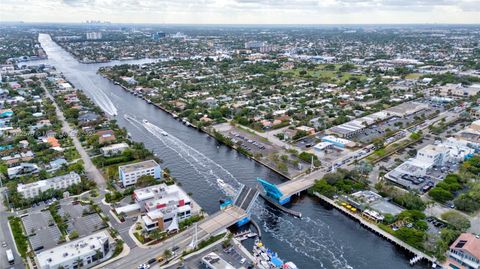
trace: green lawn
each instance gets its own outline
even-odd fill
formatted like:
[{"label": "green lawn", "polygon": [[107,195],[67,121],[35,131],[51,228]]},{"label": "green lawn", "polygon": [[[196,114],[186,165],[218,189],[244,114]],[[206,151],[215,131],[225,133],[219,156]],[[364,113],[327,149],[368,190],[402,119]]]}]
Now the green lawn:
[{"label": "green lawn", "polygon": [[[324,68],[328,65],[323,64],[318,66],[313,70],[306,70],[302,68],[297,68],[295,69],[282,71],[282,72],[291,74],[296,77],[300,78],[305,77],[310,77],[320,79],[327,80],[332,83],[344,83],[353,77],[355,77],[361,80],[365,80],[367,77],[363,74],[359,75],[346,72],[338,72],[338,68],[342,65],[338,64],[335,65],[335,70],[327,70]],[[304,70],[308,73],[303,76],[300,75],[300,71]]]}]

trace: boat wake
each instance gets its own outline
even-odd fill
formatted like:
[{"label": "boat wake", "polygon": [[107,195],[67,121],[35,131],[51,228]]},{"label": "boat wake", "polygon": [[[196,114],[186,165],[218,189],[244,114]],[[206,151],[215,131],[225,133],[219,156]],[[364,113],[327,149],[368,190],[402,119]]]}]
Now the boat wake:
[{"label": "boat wake", "polygon": [[[344,252],[342,247],[334,240],[334,236],[331,232],[327,224],[315,221],[307,217],[301,219],[297,219],[283,214],[277,215],[272,211],[257,200],[252,211],[252,217],[259,219],[264,231],[270,234],[275,238],[291,246],[298,254],[303,255],[313,260],[319,264],[319,268],[352,268],[344,257]],[[168,148],[175,152],[183,159],[210,185],[221,191],[226,195],[230,195],[233,192],[237,193],[242,184],[228,171],[220,165],[159,127],[147,121],[141,121],[130,115],[124,115],[125,119],[138,128],[142,126],[151,134],[160,141]],[[325,264],[325,261],[331,261],[331,264]]]},{"label": "boat wake", "polygon": [[[298,254],[305,256],[314,261],[318,264],[318,268],[344,268],[353,269],[344,256],[345,250],[335,239],[335,235],[331,231],[331,229],[328,224],[305,217],[301,219],[294,218],[283,214],[278,215],[267,208],[256,203],[252,210],[252,216],[260,220],[260,224],[264,231],[276,239],[287,244]],[[330,263],[325,262],[330,260]]]},{"label": "boat wake", "polygon": [[110,98],[97,86],[89,79],[86,79],[82,81],[88,85],[82,85],[92,96],[96,104],[98,104],[103,111],[112,116],[116,116],[118,114],[118,110],[117,109]]},{"label": "boat wake", "polygon": [[232,188],[237,193],[242,185],[229,171],[200,152],[186,144],[174,136],[157,126],[145,120],[141,121],[130,115],[124,115],[124,118],[133,125],[142,126],[151,134],[167,147],[176,153],[183,159],[210,185],[221,191],[228,196],[232,196]]}]

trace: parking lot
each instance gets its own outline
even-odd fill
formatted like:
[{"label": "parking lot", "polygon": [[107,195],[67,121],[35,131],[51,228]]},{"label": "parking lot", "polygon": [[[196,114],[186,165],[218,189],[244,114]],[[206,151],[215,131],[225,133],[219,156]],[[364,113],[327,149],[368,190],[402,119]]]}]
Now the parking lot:
[{"label": "parking lot", "polygon": [[67,232],[69,233],[73,231],[73,230],[77,231],[80,237],[89,235],[97,231],[106,227],[99,215],[93,212],[90,212],[89,207],[73,202],[75,203],[62,204],[59,209],[58,214],[63,217],[67,216],[66,217],[68,220],[67,225],[68,223]]},{"label": "parking lot", "polygon": [[397,131],[406,127],[411,124],[415,121],[415,117],[418,117],[423,114],[426,116],[433,114],[437,109],[441,112],[446,111],[443,105],[424,100],[423,103],[429,104],[430,108],[410,115],[405,117],[393,117],[383,122],[376,124],[370,126],[362,131],[350,138],[357,142],[365,144],[371,143],[375,138],[382,137],[389,131]]},{"label": "parking lot", "polygon": [[31,245],[34,251],[40,251],[51,248],[56,246],[60,240],[61,236],[61,232],[56,225],[49,211],[45,210],[47,211],[33,212],[21,218],[23,223]]},{"label": "parking lot", "polygon": [[204,269],[206,268],[201,262],[202,257],[212,252],[213,252],[220,256],[224,260],[233,266],[238,269],[254,268],[250,261],[242,252],[237,246],[233,245],[224,250],[221,245],[217,245],[216,247],[209,249],[208,248],[202,252],[198,254],[184,260],[184,266],[174,265],[167,268],[172,269],[176,268],[187,269]]}]

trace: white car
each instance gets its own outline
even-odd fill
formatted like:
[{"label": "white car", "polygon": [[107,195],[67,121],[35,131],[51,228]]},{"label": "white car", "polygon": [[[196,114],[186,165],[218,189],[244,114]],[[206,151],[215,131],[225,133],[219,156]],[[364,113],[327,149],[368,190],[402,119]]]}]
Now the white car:
[{"label": "white car", "polygon": [[141,264],[136,268],[139,269],[149,269],[150,267],[150,265],[146,264]]}]

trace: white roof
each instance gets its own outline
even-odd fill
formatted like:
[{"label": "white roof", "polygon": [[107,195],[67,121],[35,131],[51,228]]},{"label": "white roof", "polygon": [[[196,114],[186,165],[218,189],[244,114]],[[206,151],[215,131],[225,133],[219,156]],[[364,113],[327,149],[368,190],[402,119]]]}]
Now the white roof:
[{"label": "white roof", "polygon": [[51,249],[43,251],[37,254],[37,258],[39,263],[40,268],[56,268],[61,265],[82,256],[95,251],[95,249],[102,249],[104,242],[110,238],[107,232],[102,231],[86,237],[85,237],[63,244]]}]

